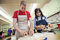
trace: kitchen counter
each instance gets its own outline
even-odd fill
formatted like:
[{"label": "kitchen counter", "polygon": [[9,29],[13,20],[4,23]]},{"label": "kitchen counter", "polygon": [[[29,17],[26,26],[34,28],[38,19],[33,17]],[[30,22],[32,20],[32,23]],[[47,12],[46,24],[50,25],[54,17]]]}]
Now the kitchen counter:
[{"label": "kitchen counter", "polygon": [[19,40],[42,40],[46,38],[48,39],[46,40],[59,40],[55,37],[57,36],[53,33],[45,32],[43,33],[36,33],[32,36],[27,35],[27,36],[19,38]]}]

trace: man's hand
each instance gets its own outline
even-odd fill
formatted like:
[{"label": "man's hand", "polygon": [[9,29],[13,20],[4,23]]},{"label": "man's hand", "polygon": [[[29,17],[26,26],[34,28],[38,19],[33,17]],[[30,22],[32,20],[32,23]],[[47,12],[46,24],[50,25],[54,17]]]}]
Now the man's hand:
[{"label": "man's hand", "polygon": [[31,36],[35,33],[34,32],[31,28],[29,31],[29,35]]},{"label": "man's hand", "polygon": [[20,30],[20,35],[23,36],[27,35],[27,32],[26,32],[22,30]]}]

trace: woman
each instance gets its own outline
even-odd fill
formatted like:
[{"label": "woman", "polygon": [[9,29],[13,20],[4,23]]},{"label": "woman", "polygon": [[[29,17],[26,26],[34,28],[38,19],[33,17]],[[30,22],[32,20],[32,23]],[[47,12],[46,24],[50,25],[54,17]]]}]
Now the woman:
[{"label": "woman", "polygon": [[45,17],[40,9],[41,8],[36,8],[35,10],[35,14],[34,25],[35,29],[37,29],[37,32],[41,32],[43,28],[44,30],[48,24],[49,27],[53,27],[52,26],[48,21],[46,17]]}]

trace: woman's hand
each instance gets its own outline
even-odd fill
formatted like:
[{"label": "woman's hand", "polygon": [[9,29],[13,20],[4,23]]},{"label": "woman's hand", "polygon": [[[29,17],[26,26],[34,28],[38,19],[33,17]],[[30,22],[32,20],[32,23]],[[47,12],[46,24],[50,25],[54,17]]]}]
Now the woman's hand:
[{"label": "woman's hand", "polygon": [[45,27],[45,25],[39,25],[41,26],[36,26],[36,29],[44,29]]},{"label": "woman's hand", "polygon": [[48,24],[49,27],[52,27],[52,24]]},{"label": "woman's hand", "polygon": [[39,26],[34,27],[37,29],[38,29],[41,27]]},{"label": "woman's hand", "polygon": [[28,35],[26,34],[28,33],[22,30],[20,32],[21,37],[22,36]]},{"label": "woman's hand", "polygon": [[40,25],[40,29],[44,29],[45,27],[45,25]]},{"label": "woman's hand", "polygon": [[34,33],[33,29],[30,29],[29,31],[29,35],[32,36]]}]

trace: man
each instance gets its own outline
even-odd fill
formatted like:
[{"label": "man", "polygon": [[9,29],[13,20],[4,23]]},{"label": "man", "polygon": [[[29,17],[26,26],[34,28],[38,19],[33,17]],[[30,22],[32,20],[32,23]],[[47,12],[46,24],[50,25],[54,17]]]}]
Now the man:
[{"label": "man", "polygon": [[[14,12],[13,19],[13,23],[14,27],[16,30],[16,40],[18,40],[19,36],[20,37],[26,36],[29,32],[29,36],[30,34],[32,36],[34,32],[33,29],[31,17],[30,12],[29,13],[26,9],[26,2],[25,1],[21,1],[20,6],[20,10]],[[28,27],[28,22],[27,24],[28,19],[30,22],[30,27]]]}]

